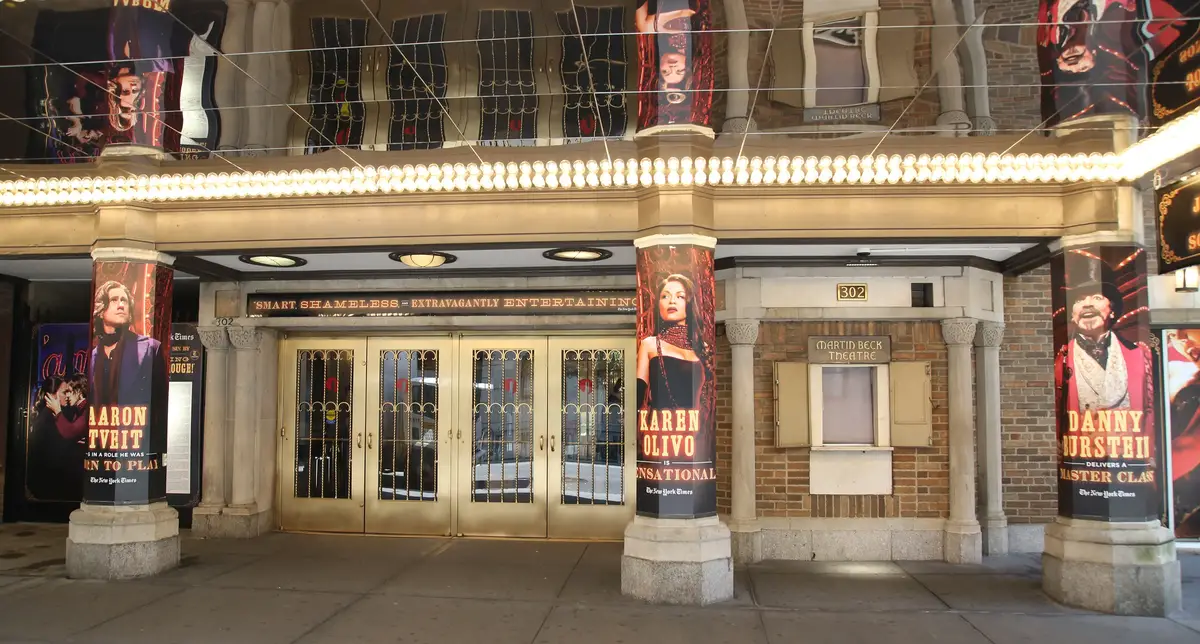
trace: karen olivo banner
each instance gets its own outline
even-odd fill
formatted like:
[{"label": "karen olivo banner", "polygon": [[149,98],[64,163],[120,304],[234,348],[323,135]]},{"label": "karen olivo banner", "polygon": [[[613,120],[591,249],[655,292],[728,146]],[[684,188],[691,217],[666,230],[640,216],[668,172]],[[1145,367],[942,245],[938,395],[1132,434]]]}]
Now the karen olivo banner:
[{"label": "karen olivo banner", "polygon": [[1151,63],[1180,39],[1188,10],[1194,11],[1194,0],[1153,0],[1145,2],[1128,0],[1039,0],[1037,41],[1041,86],[1041,109],[1045,127],[1082,118],[1111,114],[1145,117],[1146,89]]},{"label": "karen olivo banner", "polygon": [[1104,521],[1153,521],[1159,517],[1162,490],[1158,481],[1153,358],[1150,350],[1144,250],[1135,245],[1099,245],[1068,250],[1052,258],[1052,297],[1055,368],[1059,514],[1064,517]]},{"label": "karen olivo banner", "polygon": [[715,469],[715,392],[714,356],[715,340],[713,253],[709,248],[691,245],[660,245],[637,250],[637,341],[637,483],[636,510],[639,515],[661,518],[688,518],[710,516],[716,514]]},{"label": "karen olivo banner", "polygon": [[715,73],[712,39],[712,19],[708,0],[639,0],[635,12],[639,65],[638,130],[675,125],[691,125],[711,128],[712,99]]},{"label": "karen olivo banner", "polygon": [[92,345],[89,368],[90,407],[84,463],[84,503],[108,505],[143,504],[167,499],[163,458],[167,447],[170,335],[173,270],[155,263],[110,261],[94,262],[92,316]]}]

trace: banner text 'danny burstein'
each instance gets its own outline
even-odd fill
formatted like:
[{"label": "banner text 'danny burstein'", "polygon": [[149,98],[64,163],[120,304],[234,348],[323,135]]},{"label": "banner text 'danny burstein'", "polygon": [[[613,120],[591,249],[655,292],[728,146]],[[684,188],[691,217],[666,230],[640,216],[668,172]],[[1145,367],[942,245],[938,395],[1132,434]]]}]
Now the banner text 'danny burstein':
[{"label": "banner text 'danny burstein'", "polygon": [[[1061,451],[1065,459],[1103,459],[1146,460],[1151,458],[1151,447],[1150,437],[1144,430],[1142,424],[1144,412],[1135,410],[1097,410],[1075,411],[1067,411],[1068,430],[1062,437]],[[1122,470],[1115,472],[1104,469],[1075,469],[1060,466],[1060,478],[1064,480],[1094,483],[1116,483],[1154,483],[1154,472],[1151,468],[1142,471]]]}]

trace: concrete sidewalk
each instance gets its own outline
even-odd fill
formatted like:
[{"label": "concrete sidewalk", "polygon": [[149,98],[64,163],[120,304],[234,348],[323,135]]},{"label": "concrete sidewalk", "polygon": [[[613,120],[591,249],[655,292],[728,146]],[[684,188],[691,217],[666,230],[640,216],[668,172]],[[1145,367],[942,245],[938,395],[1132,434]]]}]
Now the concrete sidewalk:
[{"label": "concrete sidewalk", "polygon": [[1040,592],[1039,556],[1012,556],[969,567],[932,563],[865,563],[771,562],[738,571],[736,597],[732,602],[702,609],[649,606],[620,595],[620,544],[426,539],[276,534],[246,541],[184,539],[182,568],[154,579],[114,583],[66,580],[63,556],[65,526],[5,524],[0,525],[0,642],[239,643],[343,643],[364,642],[529,644],[534,643],[772,643],[992,643],[1045,642],[1068,644],[1200,642],[1200,558],[1183,554],[1185,611],[1171,619],[1127,618],[1098,615],[1057,605]]}]

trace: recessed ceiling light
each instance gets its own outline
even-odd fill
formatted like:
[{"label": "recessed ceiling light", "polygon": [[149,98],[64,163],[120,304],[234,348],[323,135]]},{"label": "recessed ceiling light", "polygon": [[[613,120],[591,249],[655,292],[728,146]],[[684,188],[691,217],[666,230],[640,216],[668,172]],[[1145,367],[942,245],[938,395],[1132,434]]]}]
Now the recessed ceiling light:
[{"label": "recessed ceiling light", "polygon": [[446,253],[430,251],[415,253],[403,253],[395,252],[389,254],[389,258],[414,268],[435,268],[443,265],[452,263],[458,260],[456,256]]},{"label": "recessed ceiling light", "polygon": [[578,247],[580,248],[565,248],[553,249],[543,252],[545,258],[559,261],[578,262],[590,262],[603,260],[611,257],[612,253],[606,249]]},{"label": "recessed ceiling light", "polygon": [[292,268],[305,265],[307,261],[301,258],[287,255],[242,255],[238,259],[245,263],[260,266],[275,268]]}]

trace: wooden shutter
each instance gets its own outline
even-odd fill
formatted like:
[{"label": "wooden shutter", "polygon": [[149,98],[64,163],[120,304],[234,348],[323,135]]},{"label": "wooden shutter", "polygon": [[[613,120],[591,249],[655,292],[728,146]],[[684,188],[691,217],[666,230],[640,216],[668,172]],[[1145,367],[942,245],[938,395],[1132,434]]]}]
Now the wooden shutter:
[{"label": "wooden shutter", "polygon": [[890,362],[891,434],[891,445],[898,447],[927,447],[931,445],[932,435],[931,364],[925,360],[915,362]]},{"label": "wooden shutter", "polygon": [[809,408],[809,365],[805,362],[774,362],[775,431],[775,446],[780,447],[801,447],[810,445]]},{"label": "wooden shutter", "polygon": [[915,95],[919,86],[914,63],[916,34],[920,21],[915,11],[911,9],[879,11],[878,22],[879,27],[876,31],[876,54],[880,77],[879,102],[911,97]]}]

